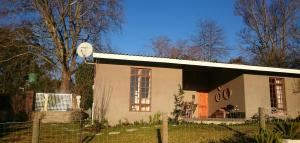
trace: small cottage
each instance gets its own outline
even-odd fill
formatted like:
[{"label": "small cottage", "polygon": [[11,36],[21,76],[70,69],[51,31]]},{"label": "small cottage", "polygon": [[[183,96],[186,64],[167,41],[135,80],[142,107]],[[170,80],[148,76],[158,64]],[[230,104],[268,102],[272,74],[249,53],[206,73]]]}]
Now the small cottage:
[{"label": "small cottage", "polygon": [[[95,118],[107,118],[110,124],[116,124],[120,120],[125,120],[129,122],[138,121],[142,120],[147,121],[150,115],[160,112],[171,114],[174,108],[174,95],[178,94],[179,88],[182,87],[184,94],[184,100],[186,104],[186,117],[196,119],[221,118],[235,118],[250,119],[258,113],[258,107],[265,107],[270,115],[290,117],[292,118],[298,116],[300,112],[300,70],[257,66],[197,61],[176,59],[152,57],[101,53],[93,53],[93,57],[95,61],[96,65],[94,84],[94,107]],[[196,105],[196,109],[188,108],[192,105]]]}]

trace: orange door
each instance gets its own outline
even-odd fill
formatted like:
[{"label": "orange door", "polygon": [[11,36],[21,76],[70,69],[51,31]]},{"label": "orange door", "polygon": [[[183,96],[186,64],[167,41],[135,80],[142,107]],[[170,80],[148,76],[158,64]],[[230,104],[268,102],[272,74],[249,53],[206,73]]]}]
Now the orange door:
[{"label": "orange door", "polygon": [[199,99],[198,104],[198,114],[199,118],[208,118],[208,93],[203,93],[199,92],[198,95],[198,101]]}]

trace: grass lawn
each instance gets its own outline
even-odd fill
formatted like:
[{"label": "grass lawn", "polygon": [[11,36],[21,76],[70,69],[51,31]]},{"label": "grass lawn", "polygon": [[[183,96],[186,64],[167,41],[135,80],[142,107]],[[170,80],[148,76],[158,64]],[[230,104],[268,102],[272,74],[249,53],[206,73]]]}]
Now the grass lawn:
[{"label": "grass lawn", "polygon": [[[79,123],[66,123],[64,124],[41,124],[40,137],[41,143],[78,143],[81,138],[84,142],[97,143],[160,143],[160,126],[153,126],[133,125],[120,127],[116,127],[104,129],[97,133],[87,128],[81,131]],[[182,125],[169,125],[169,143],[195,143],[220,142],[224,143],[229,142],[229,143],[234,142],[254,142],[253,138],[258,131],[258,124],[227,125],[201,124],[184,124]],[[32,128],[29,123],[27,126],[18,125],[19,129],[16,129],[16,126],[8,126],[3,130],[5,128],[0,126],[0,142],[31,143],[31,134]]]},{"label": "grass lawn", "polygon": [[20,123],[14,122],[16,123],[0,123],[0,143],[31,143],[32,129],[32,123],[30,122],[18,122]]},{"label": "grass lawn", "polygon": [[[179,125],[175,126],[169,125],[169,143],[199,143],[204,142],[202,143],[213,142],[240,142],[244,140],[250,141],[249,140],[254,134],[258,129],[256,125],[233,126],[211,125],[198,125],[192,124],[194,125]],[[115,128],[107,129],[101,133],[90,136],[90,142],[93,143],[101,142],[102,143],[160,143],[160,131],[159,126],[127,126],[129,127]],[[247,135],[249,133],[249,137]]]},{"label": "grass lawn", "polygon": [[[152,126],[134,125],[128,126],[103,129],[100,133],[96,133],[90,130],[86,129],[81,131],[78,123],[70,123],[66,124],[42,124],[40,132],[40,139],[42,143],[78,143],[81,137],[85,142],[96,143],[160,143],[160,126]],[[251,139],[258,130],[257,124],[238,125],[234,125],[192,124],[185,124],[183,125],[169,125],[169,143],[181,143],[222,142],[233,142],[252,141]],[[5,128],[7,132],[1,130],[0,137],[0,142],[31,143],[31,132],[32,128],[28,124],[27,128],[16,130],[9,130],[9,128]],[[15,126],[11,126],[10,128],[15,128]]]}]

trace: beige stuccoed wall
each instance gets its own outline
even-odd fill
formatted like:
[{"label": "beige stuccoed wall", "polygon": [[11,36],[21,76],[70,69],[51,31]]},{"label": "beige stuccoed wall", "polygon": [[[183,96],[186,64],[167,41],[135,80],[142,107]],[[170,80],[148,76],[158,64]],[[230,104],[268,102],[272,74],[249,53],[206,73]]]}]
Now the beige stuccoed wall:
[{"label": "beige stuccoed wall", "polygon": [[270,108],[270,99],[269,82],[269,78],[268,76],[264,76],[254,75],[244,74],[245,95],[246,107],[246,119],[250,119],[254,114],[258,113],[258,107]]},{"label": "beige stuccoed wall", "polygon": [[178,85],[182,83],[182,70],[180,69],[165,68],[151,67],[144,67],[138,66],[140,68],[151,68],[151,112],[133,112],[129,111],[130,73],[130,67],[138,67],[136,66],[120,65],[104,64],[96,64],[96,71],[94,87],[94,95],[95,113],[95,117],[99,117],[100,109],[101,105],[101,101],[108,101],[106,100],[101,100],[108,95],[111,97],[106,107],[107,110],[106,117],[111,125],[117,124],[119,120],[125,121],[126,120],[130,122],[143,120],[146,121],[149,119],[149,115],[152,115],[158,112],[165,112],[169,114],[171,113],[174,107],[174,99],[173,95],[178,93]]},{"label": "beige stuccoed wall", "polygon": [[[258,107],[262,107],[266,108],[267,112],[270,112],[271,106],[270,99],[269,78],[271,76],[257,75],[252,75],[246,74],[244,75],[245,81],[244,79],[245,89],[246,113],[246,118],[249,119],[255,114],[258,113]],[[293,118],[297,116],[299,111],[300,111],[300,94],[295,92],[296,90],[296,85],[295,85],[299,79],[295,78],[284,77],[285,81],[285,91],[287,107],[287,113],[289,117]]]},{"label": "beige stuccoed wall", "polygon": [[286,87],[285,91],[287,96],[286,95],[287,105],[287,112],[289,117],[294,118],[300,115],[300,82],[300,78],[285,78],[285,83]]},{"label": "beige stuccoed wall", "polygon": [[209,92],[208,97],[208,115],[209,117],[217,110],[223,107],[225,107],[229,104],[236,106],[238,106],[238,108],[240,112],[244,112],[245,111],[245,107],[244,88],[244,79],[243,75],[241,75],[222,85],[220,85],[222,88],[221,92],[222,91],[227,88],[230,88],[228,89],[232,90],[232,94],[230,98],[228,100],[224,100],[221,93],[221,101],[217,102],[215,99],[215,95],[219,92],[217,89],[217,88]]}]

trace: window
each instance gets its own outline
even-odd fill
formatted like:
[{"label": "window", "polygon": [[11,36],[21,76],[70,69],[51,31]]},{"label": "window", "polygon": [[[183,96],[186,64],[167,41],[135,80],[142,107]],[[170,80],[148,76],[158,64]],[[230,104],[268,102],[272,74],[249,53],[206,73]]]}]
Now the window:
[{"label": "window", "polygon": [[150,99],[151,95],[150,90],[150,81],[151,71],[150,69],[136,68],[131,68],[130,85],[130,111],[150,111]]},{"label": "window", "polygon": [[270,89],[270,95],[271,103],[271,107],[277,110],[285,111],[286,109],[286,103],[285,94],[284,83],[284,79],[282,78],[275,78],[273,77],[269,79]]}]

